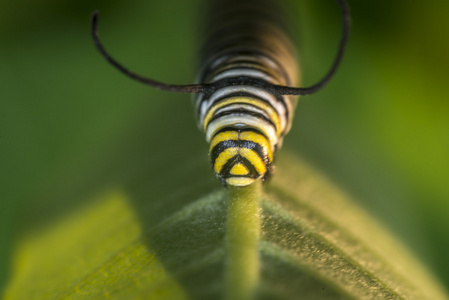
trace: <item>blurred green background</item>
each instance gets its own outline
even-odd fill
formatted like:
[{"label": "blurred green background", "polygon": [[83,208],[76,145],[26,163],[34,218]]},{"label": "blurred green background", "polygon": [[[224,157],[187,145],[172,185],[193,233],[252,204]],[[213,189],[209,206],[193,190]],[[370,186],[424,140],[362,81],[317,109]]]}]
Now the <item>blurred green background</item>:
[{"label": "blurred green background", "polygon": [[[107,65],[94,48],[89,31],[89,16],[95,8],[101,10],[100,33],[106,46],[113,55],[136,72],[171,83],[189,83],[193,81],[200,38],[201,1],[85,1],[0,1],[0,287],[9,277],[15,241],[31,230],[49,225],[81,205],[92,195],[108,187],[121,184],[126,176],[143,164],[163,169],[158,163],[158,154],[189,161],[189,153],[196,153],[207,166],[207,146],[201,133],[197,129],[189,96],[156,91],[131,81]],[[449,260],[446,255],[449,244],[449,99],[446,87],[449,67],[449,2],[436,0],[422,2],[382,1],[350,1],[353,17],[353,27],[347,54],[337,76],[326,89],[313,96],[303,97],[298,105],[292,130],[285,140],[284,147],[304,158],[357,199],[363,207],[379,220],[449,287]],[[332,0],[291,0],[289,13],[300,57],[304,85],[311,84],[320,78],[333,58],[340,31],[338,10]],[[166,175],[161,179],[161,184],[184,185]],[[212,187],[220,188],[206,166],[204,173],[209,172]],[[155,180],[150,177],[140,180]]]}]

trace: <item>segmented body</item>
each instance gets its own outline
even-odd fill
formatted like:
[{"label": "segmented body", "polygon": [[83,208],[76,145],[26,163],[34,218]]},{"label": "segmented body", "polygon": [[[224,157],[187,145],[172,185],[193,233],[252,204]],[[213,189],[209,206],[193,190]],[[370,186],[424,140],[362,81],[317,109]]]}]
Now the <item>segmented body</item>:
[{"label": "segmented body", "polygon": [[203,53],[204,58],[198,81],[213,84],[214,89],[197,95],[195,99],[199,127],[203,130],[210,145],[210,159],[215,173],[224,185],[243,186],[250,184],[259,178],[265,179],[271,173],[274,153],[281,146],[283,137],[290,129],[297,96],[280,95],[269,89],[273,85],[289,86],[297,84],[297,64],[293,47],[282,22],[282,14],[274,1],[215,1],[211,8],[209,24],[204,25],[208,30]]},{"label": "segmented body", "polygon": [[283,136],[289,131],[297,99],[297,95],[310,95],[320,90],[329,83],[338,68],[343,57],[350,30],[350,16],[349,7],[345,0],[335,0],[340,7],[342,15],[342,33],[336,56],[329,70],[320,81],[308,87],[294,87],[297,83],[297,63],[295,59],[294,51],[283,24],[284,16],[277,6],[279,0],[207,0],[210,5],[209,22],[202,27],[207,30],[201,69],[197,84],[182,85],[165,83],[134,73],[112,58],[100,41],[97,30],[99,12],[95,11],[92,15],[91,34],[97,48],[106,60],[123,74],[141,83],[169,92],[190,93],[198,95],[195,99],[199,127],[203,130],[210,145],[210,157],[214,171],[224,186],[246,186],[258,179],[264,180],[271,174],[274,152],[281,147]]}]

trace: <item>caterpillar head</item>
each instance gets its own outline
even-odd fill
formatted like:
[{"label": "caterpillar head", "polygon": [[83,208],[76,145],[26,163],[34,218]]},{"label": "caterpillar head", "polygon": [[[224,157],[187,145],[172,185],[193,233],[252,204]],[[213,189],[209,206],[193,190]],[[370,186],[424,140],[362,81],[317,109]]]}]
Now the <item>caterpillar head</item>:
[{"label": "caterpillar head", "polygon": [[215,173],[224,186],[230,185],[233,186],[246,186],[252,183],[259,178],[265,179],[267,175],[271,173],[271,166],[273,158],[271,146],[266,137],[263,135],[250,129],[243,130],[241,129],[227,129],[219,132],[211,139],[210,148],[210,159]]}]

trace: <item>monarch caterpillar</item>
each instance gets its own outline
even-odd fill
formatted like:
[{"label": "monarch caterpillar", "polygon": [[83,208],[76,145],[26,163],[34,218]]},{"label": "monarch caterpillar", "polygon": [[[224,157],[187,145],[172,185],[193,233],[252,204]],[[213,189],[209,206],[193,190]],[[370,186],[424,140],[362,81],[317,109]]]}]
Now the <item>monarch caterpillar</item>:
[{"label": "monarch caterpillar", "polygon": [[246,186],[258,179],[265,180],[272,172],[274,152],[281,146],[283,136],[289,131],[298,95],[309,95],[322,89],[334,75],[342,59],[348,38],[350,26],[350,18],[349,7],[345,0],[336,0],[342,12],[342,32],[336,57],[326,75],[317,83],[309,87],[292,87],[297,77],[297,64],[292,45],[284,27],[275,0],[218,0],[213,2],[210,13],[212,17],[207,25],[208,33],[203,52],[203,59],[198,78],[199,84],[183,85],[167,84],[133,73],[112,58],[102,45],[97,32],[99,11],[93,13],[91,23],[91,31],[96,47],[107,61],[124,74],[139,82],[165,91],[196,94],[195,101],[199,128],[203,130],[210,145],[209,155],[214,172],[224,186]]}]

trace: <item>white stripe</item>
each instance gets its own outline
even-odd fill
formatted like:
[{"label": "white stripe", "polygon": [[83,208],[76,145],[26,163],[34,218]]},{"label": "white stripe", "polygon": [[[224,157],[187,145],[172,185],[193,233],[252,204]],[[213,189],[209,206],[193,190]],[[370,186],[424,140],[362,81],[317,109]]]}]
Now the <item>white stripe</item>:
[{"label": "white stripe", "polygon": [[273,150],[278,141],[278,137],[276,133],[275,128],[270,124],[265,121],[255,117],[245,114],[235,114],[221,117],[209,123],[206,132],[206,139],[209,144],[211,139],[216,132],[225,127],[231,127],[254,128],[260,131],[267,136]]},{"label": "white stripe", "polygon": [[258,70],[240,69],[234,69],[230,70],[227,70],[220,73],[213,77],[210,81],[210,82],[214,82],[227,78],[235,77],[240,76],[245,76],[253,78],[260,79],[264,80],[272,84],[277,84],[277,83],[274,78]]},{"label": "white stripe", "polygon": [[247,111],[257,113],[262,115],[268,119],[270,119],[270,118],[269,114],[265,111],[263,110],[247,104],[239,103],[234,103],[224,107],[217,110],[214,114],[215,115],[219,114],[223,112],[235,110],[239,109],[243,109]]},{"label": "white stripe", "polygon": [[196,94],[193,94],[193,98],[195,102],[195,111],[198,111],[199,107],[200,104],[204,96],[204,94],[200,93]]},{"label": "white stripe", "polygon": [[212,94],[208,100],[202,102],[201,108],[200,119],[201,125],[207,112],[210,108],[216,101],[216,100],[224,97],[227,95],[238,92],[245,92],[261,98],[270,103],[274,108],[277,112],[281,120],[281,129],[283,130],[286,121],[285,118],[285,108],[282,103],[278,102],[276,98],[270,93],[262,89],[244,85],[246,86],[230,86],[222,88],[216,91]]},{"label": "white stripe", "polygon": [[259,64],[263,61],[272,68],[277,69],[280,74],[284,74],[283,73],[280,69],[280,67],[276,62],[272,60],[268,57],[264,55],[259,54],[255,54],[251,56],[245,55],[225,54],[218,57],[218,58],[214,59],[212,63],[205,65],[209,65],[210,70],[213,70],[217,68],[217,67],[225,62],[228,64],[238,61],[244,60],[247,61],[252,61]]}]

